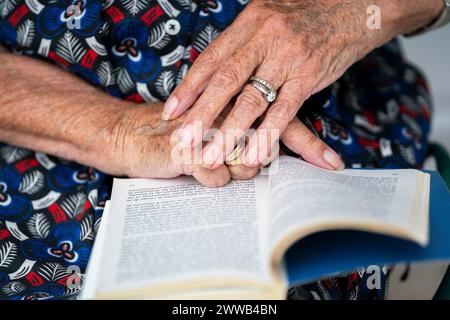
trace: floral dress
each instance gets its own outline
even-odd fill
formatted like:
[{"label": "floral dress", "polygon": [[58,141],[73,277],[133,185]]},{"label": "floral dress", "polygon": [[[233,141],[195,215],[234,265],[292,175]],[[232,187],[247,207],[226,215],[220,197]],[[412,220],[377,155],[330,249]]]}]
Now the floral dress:
[{"label": "floral dress", "polygon": [[[52,62],[102,88],[108,94],[139,103],[165,100],[180,82],[196,58],[221,31],[225,29],[245,6],[247,0],[0,0],[0,43],[17,53]],[[72,286],[75,277],[82,282],[83,276],[102,215],[104,203],[110,195],[111,177],[89,167],[41,153],[0,143],[0,299],[45,299],[75,296],[83,286]],[[308,100],[298,115],[312,130],[341,155],[348,167],[419,168],[425,159],[430,126],[431,104],[426,82],[421,74],[403,59],[398,43],[394,41],[376,50],[355,65],[337,82]],[[295,299],[384,299],[388,269],[382,268],[382,288],[369,289],[366,284],[368,274],[364,268],[342,277],[324,280],[289,290],[289,297]]]}]

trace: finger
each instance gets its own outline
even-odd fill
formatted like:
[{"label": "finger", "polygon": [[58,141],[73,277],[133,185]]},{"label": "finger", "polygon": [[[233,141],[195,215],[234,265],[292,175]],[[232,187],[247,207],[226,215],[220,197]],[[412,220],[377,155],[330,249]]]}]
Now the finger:
[{"label": "finger", "polygon": [[[225,139],[215,139],[206,146],[204,154],[205,163],[213,168],[223,163],[227,156],[233,151],[236,141],[239,141],[248,131],[257,118],[261,116],[266,110],[269,104],[263,94],[256,88],[249,84],[246,86],[238,97],[234,106],[221,126],[220,131],[216,134],[220,134]],[[265,80],[277,90],[284,81],[279,72],[276,72],[276,68],[271,62],[262,64],[256,75],[257,77]]]},{"label": "finger", "polygon": [[244,155],[245,164],[249,166],[257,166],[262,163],[268,158],[273,147],[296,114],[298,110],[308,96],[304,91],[305,86],[297,80],[292,80],[285,83],[279,91],[278,97],[268,110],[263,121],[256,131],[255,135],[253,135],[245,150]]},{"label": "finger", "polygon": [[277,158],[279,157],[280,153],[279,144],[270,152],[269,156],[264,163],[261,164],[261,166],[253,167],[243,164],[232,166],[234,165],[227,165],[230,172],[232,179],[239,180],[247,180],[252,178],[256,176],[260,170],[260,168],[268,165]]},{"label": "finger", "polygon": [[338,154],[328,146],[318,137],[313,134],[310,129],[303,124],[296,116],[290,123],[288,127],[281,136],[281,138],[285,145],[292,151],[302,156],[307,161],[322,168],[332,170],[343,170],[345,166]]},{"label": "finger", "polygon": [[260,55],[256,43],[251,43],[238,53],[234,55],[232,59],[228,62],[214,74],[209,84],[203,93],[195,103],[185,121],[184,128],[186,128],[191,124],[196,123],[202,126],[201,130],[194,131],[193,129],[185,130],[186,140],[189,146],[194,141],[201,141],[205,131],[209,128],[220,113],[227,106],[231,100],[241,89],[251,76],[257,66],[260,62]]},{"label": "finger", "polygon": [[223,163],[225,159],[234,149],[238,141],[246,135],[248,130],[259,116],[261,116],[265,111],[268,105],[266,101],[259,91],[248,84],[244,89],[237,99],[234,106],[222,124],[218,132],[213,137],[212,142],[208,143],[204,150],[204,161],[205,165],[214,168]]},{"label": "finger", "polygon": [[177,118],[193,105],[199,96],[205,89],[215,71],[240,48],[244,46],[248,41],[256,28],[253,24],[241,22],[242,19],[238,18],[210,44],[206,48],[198,57],[185,76],[180,84],[166,101],[162,115],[162,120],[168,120]]},{"label": "finger", "polygon": [[171,169],[181,174],[192,176],[198,181],[204,185],[210,187],[217,187],[226,185],[231,177],[228,169],[226,165],[223,165],[217,168],[213,169],[204,168],[200,165],[201,161],[201,150],[194,150],[196,149],[186,150],[178,139],[172,135],[170,144],[173,145],[170,156],[171,156]]},{"label": "finger", "polygon": [[197,165],[195,166],[191,166],[186,170],[184,174],[191,175],[198,181],[202,184],[208,187],[221,187],[226,185],[229,181],[231,177],[227,166],[223,165],[215,169],[208,169]]},{"label": "finger", "polygon": [[231,178],[237,180],[246,180],[250,179],[254,177],[258,174],[259,170],[259,167],[248,167],[244,165],[237,165],[233,166],[228,166],[228,169],[231,175]]}]

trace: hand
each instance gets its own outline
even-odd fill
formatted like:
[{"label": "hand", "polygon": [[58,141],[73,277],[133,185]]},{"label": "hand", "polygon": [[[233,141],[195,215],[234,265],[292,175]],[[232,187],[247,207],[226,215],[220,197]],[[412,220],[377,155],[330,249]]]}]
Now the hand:
[{"label": "hand", "polygon": [[213,170],[204,169],[189,159],[180,162],[172,153],[176,148],[175,141],[171,141],[171,134],[185,117],[159,126],[163,103],[139,105],[112,97],[81,79],[61,69],[38,60],[1,51],[0,46],[0,63],[2,70],[0,74],[0,87],[9,94],[0,95],[0,140],[9,144],[49,154],[89,166],[110,174],[135,177],[170,178],[189,173],[206,186],[221,186],[228,182],[230,175],[225,165]]},{"label": "hand", "polygon": [[[417,0],[418,9],[410,8],[405,2],[385,0],[307,0],[287,1],[253,0],[231,25],[201,54],[181,83],[166,103],[163,118],[168,119],[176,118],[192,107],[184,126],[189,142],[202,140],[196,135],[202,135],[225,106],[237,95],[237,99],[233,109],[220,127],[221,133],[227,139],[215,139],[205,147],[205,161],[212,169],[221,165],[234,148],[234,144],[254,123],[257,118],[265,115],[254,136],[250,139],[244,154],[245,164],[250,167],[259,165],[271,157],[270,153],[277,138],[281,138],[286,144],[310,162],[326,169],[341,169],[343,165],[338,155],[317,138],[313,136],[295,116],[298,110],[307,98],[333,83],[354,63],[376,47],[381,45],[400,33],[419,27],[418,23],[429,21],[442,5],[441,1]],[[278,90],[278,97],[270,107],[259,91],[246,83],[253,74],[265,80]],[[370,30],[367,25],[367,7],[375,4],[381,8],[383,22],[381,30]],[[305,135],[295,137],[285,131],[288,126],[294,127]],[[196,133],[191,129],[194,122],[201,123],[203,129]],[[400,18],[409,18],[408,23],[403,22]],[[260,139],[270,133],[272,138]]]},{"label": "hand", "polygon": [[217,187],[225,185],[230,179],[230,174],[225,164],[213,170],[208,169],[200,166],[201,160],[196,162],[192,159],[177,158],[173,153],[177,146],[178,141],[171,136],[185,118],[181,117],[175,121],[160,122],[160,114],[163,107],[163,103],[153,103],[151,107],[144,105],[126,107],[115,125],[111,135],[110,152],[102,153],[97,156],[104,157],[103,165],[98,169],[112,174],[143,178],[174,178],[183,174],[194,176],[200,183],[210,187]]}]

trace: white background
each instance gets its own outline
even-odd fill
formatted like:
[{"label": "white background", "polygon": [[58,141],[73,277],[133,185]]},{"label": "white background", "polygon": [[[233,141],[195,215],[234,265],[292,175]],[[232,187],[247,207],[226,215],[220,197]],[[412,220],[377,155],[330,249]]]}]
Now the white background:
[{"label": "white background", "polygon": [[416,37],[403,39],[403,42],[406,56],[424,71],[430,83],[435,107],[435,112],[433,117],[432,140],[441,142],[446,145],[447,149],[450,150],[450,24],[445,27]]}]

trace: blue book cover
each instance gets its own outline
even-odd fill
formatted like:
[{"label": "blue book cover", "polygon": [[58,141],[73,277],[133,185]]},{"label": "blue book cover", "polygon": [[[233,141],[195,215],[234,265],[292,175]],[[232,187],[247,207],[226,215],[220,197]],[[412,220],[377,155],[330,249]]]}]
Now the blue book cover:
[{"label": "blue book cover", "polygon": [[364,267],[376,264],[393,264],[405,262],[417,262],[450,261],[450,193],[445,183],[439,173],[432,171],[425,171],[431,175],[430,186],[430,240],[427,246],[423,247],[413,242],[402,240],[396,238],[369,233],[348,230],[328,231],[314,234],[299,241],[288,249],[285,258],[289,281],[290,285],[306,283],[340,273],[350,272],[358,267]]}]

